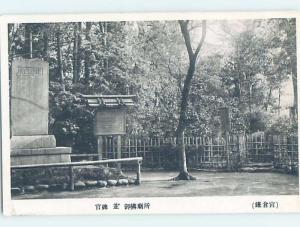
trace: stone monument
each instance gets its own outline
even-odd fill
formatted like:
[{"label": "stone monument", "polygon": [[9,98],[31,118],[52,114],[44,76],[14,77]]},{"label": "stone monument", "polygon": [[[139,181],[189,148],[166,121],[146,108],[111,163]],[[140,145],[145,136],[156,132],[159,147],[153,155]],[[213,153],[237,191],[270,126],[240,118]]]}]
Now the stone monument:
[{"label": "stone monument", "polygon": [[49,67],[47,62],[37,59],[21,59],[12,61],[11,94],[10,100],[11,116],[11,165],[44,164],[51,163],[70,162],[71,147],[56,147],[56,141],[54,135],[48,135],[48,121],[49,103],[48,99],[49,93]]}]

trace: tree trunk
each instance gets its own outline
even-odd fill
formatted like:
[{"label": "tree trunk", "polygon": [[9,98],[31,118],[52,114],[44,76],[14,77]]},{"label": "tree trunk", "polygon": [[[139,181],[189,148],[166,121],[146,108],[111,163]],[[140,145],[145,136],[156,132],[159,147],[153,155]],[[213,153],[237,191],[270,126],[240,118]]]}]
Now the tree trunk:
[{"label": "tree trunk", "polygon": [[[237,78],[235,82],[235,87],[236,97],[238,97],[238,101],[240,105],[241,102],[242,92],[241,75],[240,71],[241,71],[240,63],[239,59],[236,63],[237,71]],[[240,57],[240,55],[239,50],[240,52],[239,44],[240,43],[236,42],[236,55],[238,60]]]},{"label": "tree trunk", "polygon": [[[103,37],[103,41],[102,43],[104,47],[104,48],[106,51],[108,47],[107,42],[107,34],[108,22],[100,22],[99,25],[100,26]],[[104,58],[103,61],[105,75],[106,77],[108,76],[109,62],[108,58]]]},{"label": "tree trunk", "polygon": [[268,111],[268,109],[270,102],[272,94],[272,88],[270,84],[270,86],[268,96],[267,101],[265,105],[265,111]]},{"label": "tree trunk", "polygon": [[196,177],[191,176],[188,172],[186,161],[186,156],[184,140],[184,132],[187,125],[187,114],[189,94],[192,80],[195,72],[196,63],[197,57],[204,42],[206,34],[206,21],[202,21],[202,36],[200,41],[195,51],[193,51],[191,43],[189,31],[187,27],[189,21],[179,21],[180,26],[187,50],[189,58],[189,65],[186,77],[184,83],[182,91],[181,101],[180,108],[180,115],[178,124],[176,132],[177,136],[179,157],[179,175],[173,179],[178,180],[194,180]]},{"label": "tree trunk", "polygon": [[63,87],[63,91],[64,89],[64,79],[63,64],[62,59],[61,42],[61,33],[59,29],[56,33],[56,37],[57,51],[57,68],[58,78],[61,83]]},{"label": "tree trunk", "polygon": [[278,116],[280,116],[281,104],[281,90],[279,86],[278,91]]},{"label": "tree trunk", "polygon": [[296,59],[293,58],[292,63],[292,71],[291,75],[292,74],[293,90],[294,99],[293,100],[293,105],[295,110],[296,118],[297,120],[298,112],[298,100],[297,95],[298,97],[297,86],[297,64]]},{"label": "tree trunk", "polygon": [[81,26],[80,25],[80,21],[79,23],[75,23],[74,28],[74,38],[73,55],[73,83],[77,83],[79,81],[80,75],[80,56],[79,52],[80,46],[80,39],[79,30]]},{"label": "tree trunk", "polygon": [[78,22],[78,50],[77,65],[78,80],[80,79],[81,71],[81,37],[82,27],[82,23],[80,22]]},{"label": "tree trunk", "polygon": [[180,116],[178,125],[177,130],[177,137],[179,153],[179,175],[174,179],[179,180],[191,180],[196,179],[190,175],[189,174],[187,169],[186,158],[185,146],[184,139],[184,132],[187,125],[187,118],[188,100],[191,82],[192,79],[195,71],[195,60],[193,60],[190,64],[187,74],[183,89],[182,94],[180,109]]},{"label": "tree trunk", "polygon": [[48,46],[49,48],[48,39],[48,33],[47,29],[44,29],[43,34],[43,58],[46,62],[48,59]]},{"label": "tree trunk", "polygon": [[84,73],[85,81],[88,83],[91,72],[91,22],[86,22],[86,27],[85,36],[87,43],[87,45],[85,51],[85,58],[84,65],[85,69]]},{"label": "tree trunk", "polygon": [[32,41],[32,33],[31,24],[26,23],[25,26],[25,49],[24,58],[29,58],[30,60],[33,56]]},{"label": "tree trunk", "polygon": [[73,55],[73,83],[77,83],[78,81],[77,63],[78,63],[77,59],[78,55],[78,39],[77,32],[75,29],[74,34],[74,38]]},{"label": "tree trunk", "polygon": [[184,141],[184,132],[181,132],[179,136],[178,137],[178,141],[180,149],[180,153],[181,157],[180,156],[181,161],[180,168],[180,173],[187,175],[188,173],[186,161],[186,157]]}]

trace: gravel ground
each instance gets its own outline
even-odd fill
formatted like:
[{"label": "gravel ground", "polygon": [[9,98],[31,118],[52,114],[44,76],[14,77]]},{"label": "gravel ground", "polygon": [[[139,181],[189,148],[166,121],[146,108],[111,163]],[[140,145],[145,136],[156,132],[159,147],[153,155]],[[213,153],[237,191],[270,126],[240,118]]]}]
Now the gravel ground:
[{"label": "gravel ground", "polygon": [[[192,175],[198,179],[194,181],[172,181],[171,178],[178,174],[175,172],[142,172],[142,184],[138,186],[132,185],[107,188],[92,188],[80,191],[46,192],[42,192],[34,194],[26,194],[12,197],[15,199],[44,199],[87,198],[123,197],[173,197],[206,196],[226,196],[249,195],[294,195],[299,194],[299,189],[298,176],[276,173],[222,173],[192,172]],[[134,176],[134,173],[125,173],[130,176]]]}]

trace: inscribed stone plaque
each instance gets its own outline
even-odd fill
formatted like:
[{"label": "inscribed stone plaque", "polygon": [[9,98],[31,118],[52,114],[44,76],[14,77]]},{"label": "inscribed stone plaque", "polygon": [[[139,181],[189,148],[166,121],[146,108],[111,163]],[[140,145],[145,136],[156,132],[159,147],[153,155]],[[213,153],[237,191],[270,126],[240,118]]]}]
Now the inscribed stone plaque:
[{"label": "inscribed stone plaque", "polygon": [[12,65],[11,97],[11,125],[12,135],[17,136],[42,135],[48,134],[48,101],[49,79],[49,74],[48,76],[49,68],[48,63],[37,59],[24,59],[20,60],[13,60]]},{"label": "inscribed stone plaque", "polygon": [[125,131],[126,125],[126,109],[124,108],[117,108],[113,109],[106,109],[98,110],[96,114],[95,119],[94,134],[97,135],[117,135],[126,134],[126,129]]}]

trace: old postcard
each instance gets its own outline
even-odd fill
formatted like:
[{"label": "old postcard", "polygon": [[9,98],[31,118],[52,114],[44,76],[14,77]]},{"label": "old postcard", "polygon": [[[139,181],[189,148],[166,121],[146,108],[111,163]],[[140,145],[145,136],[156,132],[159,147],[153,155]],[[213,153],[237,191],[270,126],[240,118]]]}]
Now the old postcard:
[{"label": "old postcard", "polygon": [[297,71],[299,67],[299,26],[300,14],[296,12],[248,12],[208,13],[197,12],[193,13],[170,13],[45,15],[1,16],[1,79],[2,157],[4,213],[8,215],[51,215],[189,213],[275,213],[300,212],[299,179]]}]

